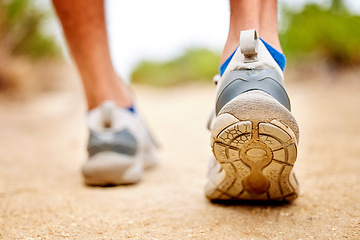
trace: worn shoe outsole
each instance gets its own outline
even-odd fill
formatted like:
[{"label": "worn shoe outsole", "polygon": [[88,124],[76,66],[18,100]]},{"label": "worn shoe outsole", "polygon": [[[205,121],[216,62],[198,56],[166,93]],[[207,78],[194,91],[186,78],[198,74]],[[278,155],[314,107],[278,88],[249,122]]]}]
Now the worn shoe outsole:
[{"label": "worn shoe outsole", "polygon": [[138,182],[142,179],[143,168],[140,161],[136,161],[134,156],[129,156],[116,153],[112,152],[102,152],[94,156],[83,165],[82,171],[84,178],[85,184],[92,186],[105,186],[120,185],[133,184]]},{"label": "worn shoe outsole", "polygon": [[205,190],[207,198],[214,200],[261,200],[292,201],[298,197],[298,184],[292,170],[297,157],[298,127],[294,118],[290,112],[271,96],[261,91],[250,91],[236,97],[224,106],[216,119],[212,130],[211,145],[215,160],[210,168],[208,183]]}]

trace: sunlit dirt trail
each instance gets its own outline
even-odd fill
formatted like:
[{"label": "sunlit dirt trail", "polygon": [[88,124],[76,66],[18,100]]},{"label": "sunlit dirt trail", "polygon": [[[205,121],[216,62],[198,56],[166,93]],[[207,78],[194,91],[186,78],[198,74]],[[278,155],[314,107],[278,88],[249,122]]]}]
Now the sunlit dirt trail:
[{"label": "sunlit dirt trail", "polygon": [[77,86],[71,86],[65,89],[42,94],[26,102],[18,102],[3,100],[0,104],[0,239],[207,239],[360,239],[360,123],[360,83],[335,82],[290,82],[288,86],[294,113],[300,125],[300,138],[299,153],[296,170],[301,189],[301,195],[294,203],[286,205],[262,205],[254,204],[224,205],[211,203],[204,197],[203,190],[206,179],[207,163],[210,152],[209,133],[205,128],[207,118],[213,105],[214,87],[210,85],[183,86],[168,89],[134,86],[140,109],[161,145],[159,166],[145,173],[143,181],[136,185],[102,188],[85,186],[82,181],[80,170],[85,158],[86,135],[84,102]]}]

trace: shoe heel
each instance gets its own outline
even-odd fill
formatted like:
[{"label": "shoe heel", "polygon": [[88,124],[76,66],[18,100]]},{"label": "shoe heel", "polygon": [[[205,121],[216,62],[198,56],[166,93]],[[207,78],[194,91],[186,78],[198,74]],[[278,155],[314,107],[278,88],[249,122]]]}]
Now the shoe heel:
[{"label": "shoe heel", "polygon": [[[212,185],[212,189],[207,189],[207,197],[211,199],[276,200],[282,200],[291,201],[297,198],[298,192],[298,185],[292,170],[297,154],[297,136],[289,125],[296,125],[294,130],[297,130],[297,125],[293,117],[290,112],[274,99],[261,93],[254,92],[235,99],[228,103],[220,113],[215,122],[212,132],[211,146],[216,160],[221,166],[224,176],[217,182]],[[269,104],[275,106],[271,111],[265,109]],[[282,111],[276,111],[278,107]],[[252,97],[252,101],[248,100]]]}]

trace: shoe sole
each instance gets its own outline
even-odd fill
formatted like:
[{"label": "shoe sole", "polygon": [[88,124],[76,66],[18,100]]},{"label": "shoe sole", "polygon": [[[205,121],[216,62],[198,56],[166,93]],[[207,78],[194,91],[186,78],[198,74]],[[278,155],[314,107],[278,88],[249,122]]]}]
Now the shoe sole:
[{"label": "shoe sole", "polygon": [[258,91],[253,91],[242,94],[228,103],[219,114],[216,119],[212,133],[211,147],[217,162],[209,174],[209,182],[206,187],[206,196],[212,200],[261,200],[292,201],[298,197],[298,183],[292,171],[297,156],[298,128],[295,119],[289,111],[269,95]]},{"label": "shoe sole", "polygon": [[137,160],[133,157],[112,152],[103,152],[95,155],[90,158],[84,165],[82,169],[84,180],[87,185],[96,186],[103,186],[118,185],[133,184],[138,182],[142,179],[143,169],[141,161]]}]

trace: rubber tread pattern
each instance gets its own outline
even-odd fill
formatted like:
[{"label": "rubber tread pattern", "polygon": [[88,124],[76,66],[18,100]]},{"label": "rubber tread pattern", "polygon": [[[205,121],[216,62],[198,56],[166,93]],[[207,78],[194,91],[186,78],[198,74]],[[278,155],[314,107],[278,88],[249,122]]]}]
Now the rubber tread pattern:
[{"label": "rubber tread pattern", "polygon": [[223,181],[219,183],[213,191],[207,194],[208,199],[227,200],[231,199],[254,200],[280,200],[293,201],[297,196],[297,182],[292,172],[293,165],[296,159],[297,151],[296,141],[293,134],[288,133],[279,126],[269,123],[262,122],[254,126],[251,121],[240,121],[229,126],[222,130],[217,136],[212,146],[213,152],[217,161],[221,166],[221,171],[225,171],[226,175]]}]

